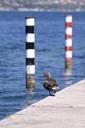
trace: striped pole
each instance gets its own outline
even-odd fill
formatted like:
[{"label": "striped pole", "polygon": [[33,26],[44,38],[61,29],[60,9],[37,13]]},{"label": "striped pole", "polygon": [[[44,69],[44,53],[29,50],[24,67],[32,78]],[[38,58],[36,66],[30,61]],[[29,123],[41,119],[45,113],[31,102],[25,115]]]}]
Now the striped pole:
[{"label": "striped pole", "polygon": [[34,28],[35,26],[35,18],[33,17],[26,17],[26,79],[27,87],[33,87],[35,83],[34,74],[35,76],[35,46],[34,48],[35,38]]},{"label": "striped pole", "polygon": [[72,69],[72,16],[68,15],[70,16],[66,16],[66,21],[65,25],[66,29],[66,33],[65,37],[66,41],[65,52],[66,50],[65,63],[65,67],[69,69]]}]

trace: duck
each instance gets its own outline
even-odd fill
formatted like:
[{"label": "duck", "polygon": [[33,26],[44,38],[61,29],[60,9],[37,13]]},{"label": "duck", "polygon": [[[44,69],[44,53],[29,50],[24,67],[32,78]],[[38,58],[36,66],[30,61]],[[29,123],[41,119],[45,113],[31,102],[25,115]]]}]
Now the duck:
[{"label": "duck", "polygon": [[49,91],[50,96],[55,96],[56,93],[59,89],[59,87],[56,81],[56,79],[55,81],[52,77],[52,74],[50,72],[47,72],[43,73],[43,76],[45,79],[43,83],[44,88]]}]

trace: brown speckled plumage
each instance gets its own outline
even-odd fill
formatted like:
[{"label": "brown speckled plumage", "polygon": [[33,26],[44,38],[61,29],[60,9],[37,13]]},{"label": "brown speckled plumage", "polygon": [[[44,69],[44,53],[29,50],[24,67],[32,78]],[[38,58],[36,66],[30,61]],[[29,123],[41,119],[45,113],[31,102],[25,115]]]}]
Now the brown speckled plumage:
[{"label": "brown speckled plumage", "polygon": [[48,90],[50,94],[51,95],[55,95],[56,91],[58,90],[58,86],[57,82],[53,79],[51,74],[48,72],[49,73],[44,73],[43,77],[44,76],[46,78],[43,84],[44,88]]}]

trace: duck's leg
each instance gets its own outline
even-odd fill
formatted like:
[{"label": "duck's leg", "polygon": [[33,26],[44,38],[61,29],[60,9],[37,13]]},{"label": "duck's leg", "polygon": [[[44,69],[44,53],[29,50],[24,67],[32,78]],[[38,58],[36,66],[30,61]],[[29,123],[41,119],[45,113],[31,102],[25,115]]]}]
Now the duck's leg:
[{"label": "duck's leg", "polygon": [[49,90],[50,96],[55,96],[55,93],[52,89],[50,92]]}]

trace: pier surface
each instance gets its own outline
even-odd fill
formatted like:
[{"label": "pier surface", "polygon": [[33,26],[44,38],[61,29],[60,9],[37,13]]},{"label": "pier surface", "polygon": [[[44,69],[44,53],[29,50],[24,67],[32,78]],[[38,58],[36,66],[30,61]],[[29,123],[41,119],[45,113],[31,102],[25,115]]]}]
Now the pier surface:
[{"label": "pier surface", "polygon": [[85,128],[85,80],[83,80],[79,82],[58,92],[57,92],[55,97],[52,97],[50,96],[34,104],[33,104],[25,109],[19,112],[15,113],[15,114],[8,117],[7,118],[0,121],[0,128]]}]

